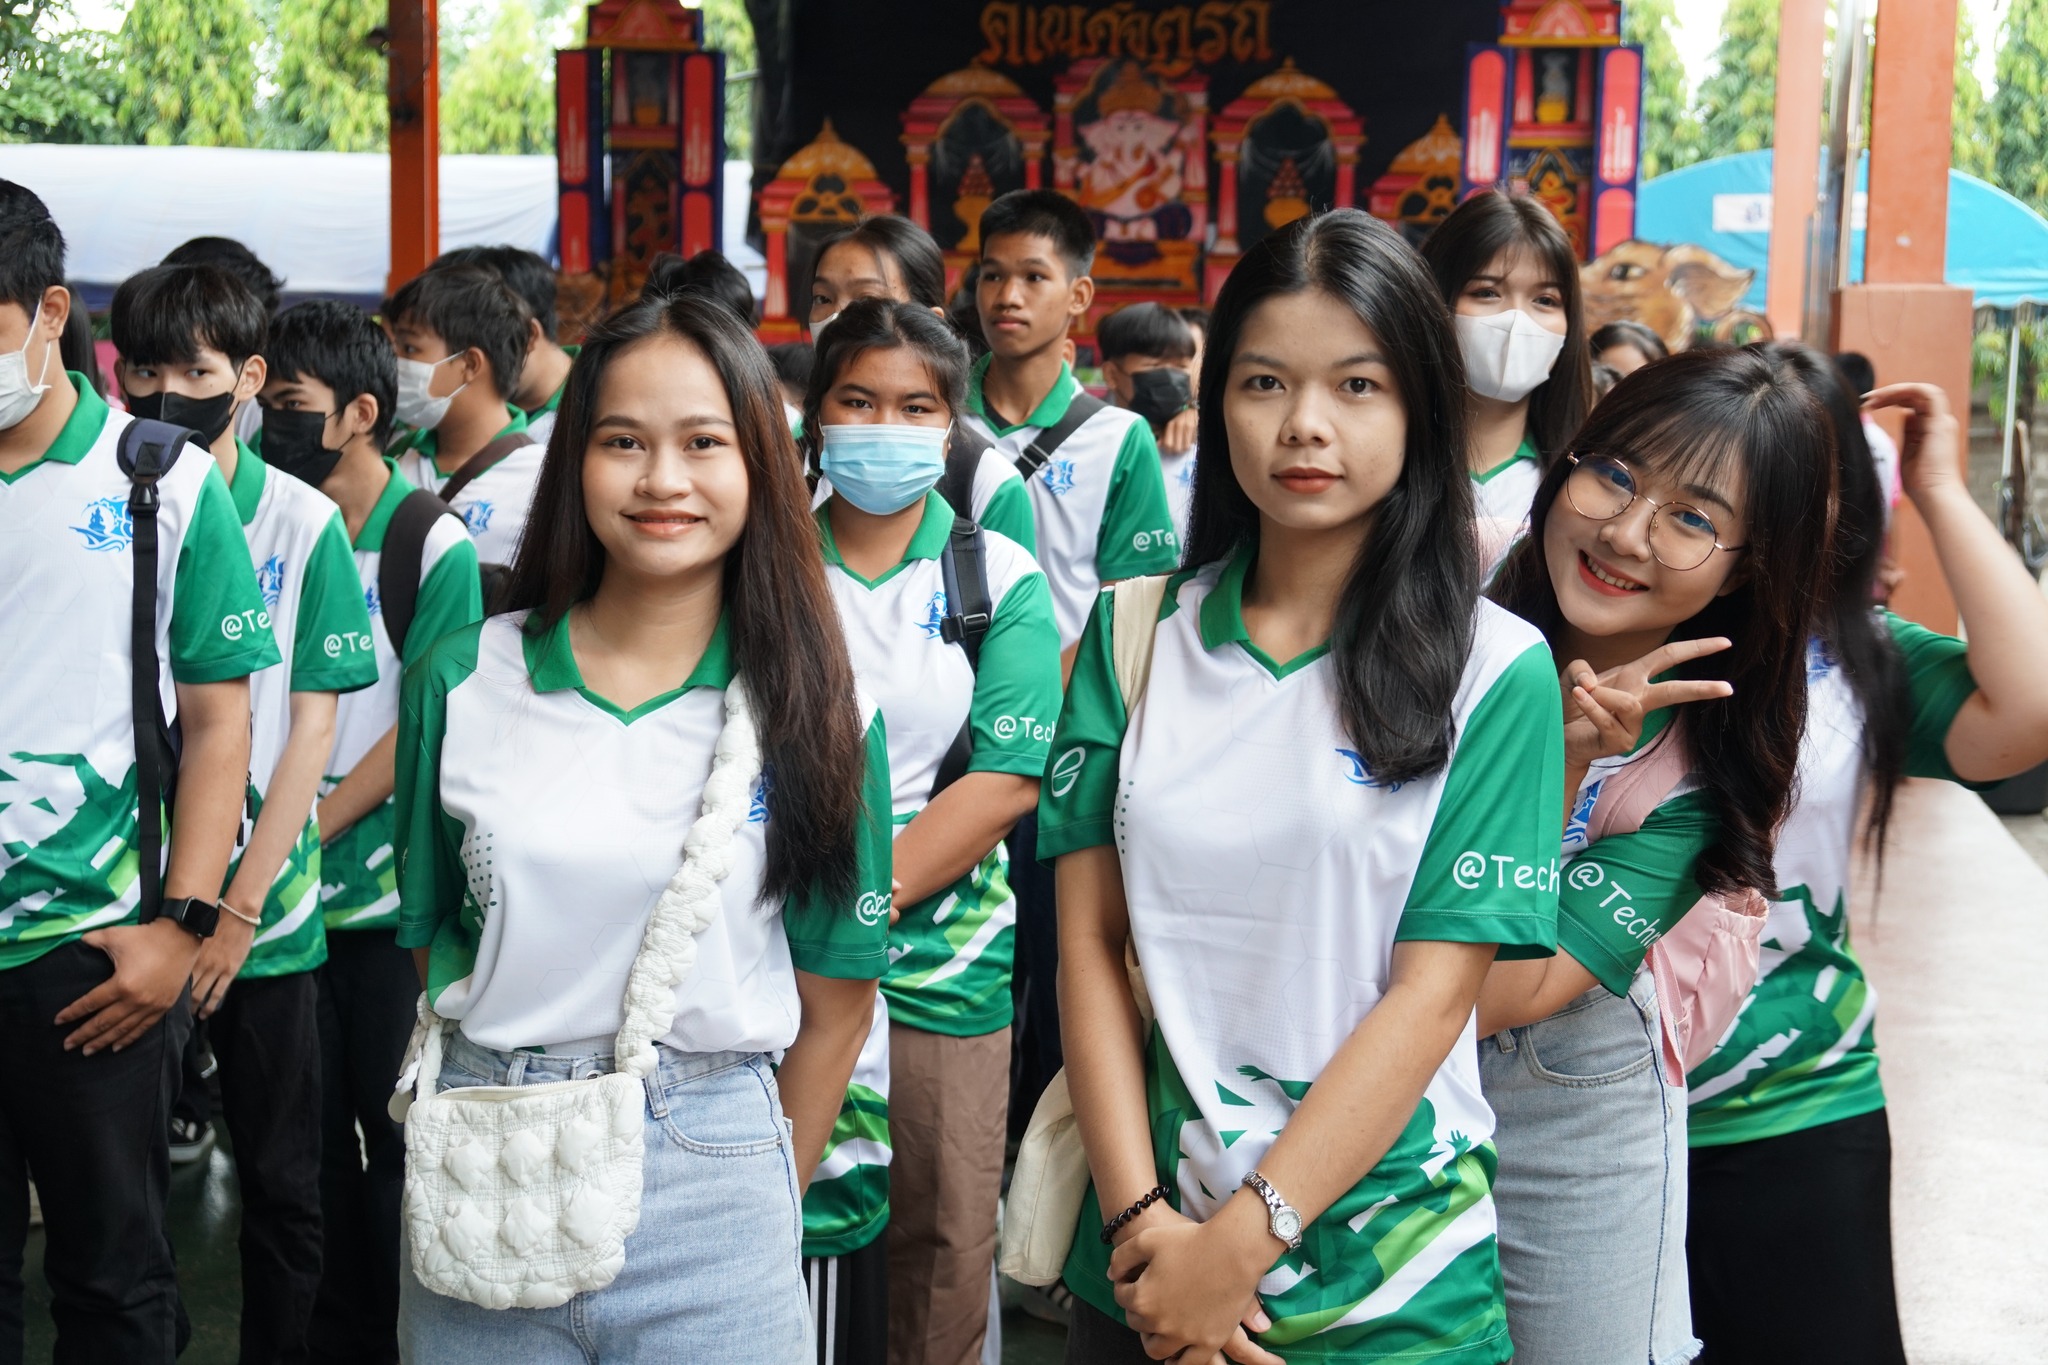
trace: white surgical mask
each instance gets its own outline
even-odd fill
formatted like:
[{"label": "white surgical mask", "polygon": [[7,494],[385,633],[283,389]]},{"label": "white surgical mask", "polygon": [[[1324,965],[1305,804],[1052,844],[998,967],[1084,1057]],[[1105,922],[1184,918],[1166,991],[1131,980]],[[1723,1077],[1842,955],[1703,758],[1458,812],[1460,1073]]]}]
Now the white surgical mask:
[{"label": "white surgical mask", "polygon": [[447,414],[454,397],[467,387],[466,383],[448,395],[440,397],[430,396],[429,390],[434,372],[439,366],[457,357],[450,355],[435,363],[402,358],[397,360],[397,385],[394,411],[398,420],[416,429],[431,429],[437,427]]},{"label": "white surgical mask", "polygon": [[1457,314],[1454,319],[1471,389],[1480,395],[1506,402],[1520,401],[1547,379],[1563,347],[1565,336],[1549,331],[1520,309],[1511,309],[1485,316]]},{"label": "white surgical mask", "polygon": [[46,382],[50,356],[55,347],[46,344],[40,373],[34,383],[29,382],[26,356],[29,345],[34,344],[42,306],[39,301],[23,346],[20,350],[0,357],[0,430],[11,429],[27,418],[39,404],[40,396],[51,386]]},{"label": "white surgical mask", "polygon": [[842,310],[838,310],[825,318],[810,323],[809,327],[812,345],[816,348],[822,344],[821,338],[824,331],[831,323],[837,320]]}]

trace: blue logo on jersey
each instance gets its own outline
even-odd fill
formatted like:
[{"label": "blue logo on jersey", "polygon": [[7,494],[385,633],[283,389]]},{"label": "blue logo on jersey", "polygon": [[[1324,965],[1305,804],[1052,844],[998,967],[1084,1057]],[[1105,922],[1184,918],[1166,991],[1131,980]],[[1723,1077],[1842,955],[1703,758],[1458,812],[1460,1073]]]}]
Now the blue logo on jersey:
[{"label": "blue logo on jersey", "polygon": [[1562,845],[1568,848],[1583,848],[1588,844],[1590,820],[1605,782],[1604,777],[1587,785],[1582,791],[1568,821]]},{"label": "blue logo on jersey", "polygon": [[765,824],[769,815],[769,799],[772,793],[773,781],[772,771],[764,768],[762,775],[755,787],[747,819],[749,824]]},{"label": "blue logo on jersey", "polygon": [[133,532],[132,517],[124,495],[114,495],[87,503],[83,515],[84,524],[69,528],[81,535],[88,549],[97,552],[118,552],[127,550],[132,542]]},{"label": "blue logo on jersey", "polygon": [[1838,662],[1826,643],[1816,636],[1809,641],[1806,672],[1807,682],[1811,684],[1820,680],[1835,670]]},{"label": "blue logo on jersey", "polygon": [[1056,496],[1062,496],[1071,491],[1075,484],[1075,465],[1072,459],[1052,459],[1041,469],[1039,477],[1050,492]]},{"label": "blue logo on jersey", "polygon": [[494,512],[494,504],[487,501],[477,501],[469,504],[459,510],[471,536],[480,536],[487,531]]},{"label": "blue logo on jersey", "polygon": [[367,612],[373,616],[381,615],[381,599],[377,585],[373,583],[364,588],[364,600]]},{"label": "blue logo on jersey", "polygon": [[281,555],[274,555],[256,569],[256,576],[260,594],[266,607],[273,609],[277,607],[282,594],[285,569],[285,561]]},{"label": "blue logo on jersey", "polygon": [[1178,476],[1178,482],[1184,488],[1191,488],[1195,478],[1195,461],[1189,460],[1183,466]]},{"label": "blue logo on jersey", "polygon": [[1348,767],[1345,773],[1346,780],[1357,785],[1383,789],[1391,793],[1399,791],[1405,784],[1401,782],[1385,783],[1378,780],[1373,776],[1369,763],[1356,751],[1344,748],[1338,748],[1334,751],[1347,761]]},{"label": "blue logo on jersey", "polygon": [[926,639],[941,638],[946,611],[947,601],[944,591],[940,591],[933,594],[928,604],[925,619],[918,624]]}]

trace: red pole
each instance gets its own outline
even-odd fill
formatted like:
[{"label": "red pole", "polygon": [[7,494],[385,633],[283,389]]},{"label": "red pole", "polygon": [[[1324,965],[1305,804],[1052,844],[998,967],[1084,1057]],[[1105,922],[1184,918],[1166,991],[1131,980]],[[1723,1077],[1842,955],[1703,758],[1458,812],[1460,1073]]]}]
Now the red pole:
[{"label": "red pole", "polygon": [[388,101],[390,124],[390,266],[386,290],[391,293],[426,267],[439,254],[438,193],[438,65],[437,0],[389,0]]}]

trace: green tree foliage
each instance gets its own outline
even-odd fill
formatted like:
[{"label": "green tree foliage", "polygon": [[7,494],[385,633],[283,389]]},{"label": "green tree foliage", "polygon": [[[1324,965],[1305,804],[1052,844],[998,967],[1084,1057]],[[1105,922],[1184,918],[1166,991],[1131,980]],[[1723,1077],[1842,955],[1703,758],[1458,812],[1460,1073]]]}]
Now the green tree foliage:
[{"label": "green tree foliage", "polygon": [[1641,172],[1644,179],[1691,164],[1699,159],[1699,127],[1691,108],[1684,67],[1670,33],[1677,25],[1676,0],[1631,0],[1625,8],[1623,41],[1643,46],[1645,70],[1642,111],[1643,133]]},{"label": "green tree foliage", "polygon": [[754,78],[732,83],[731,77],[759,69],[753,26],[743,0],[704,0],[705,46],[726,55],[727,85],[725,131],[728,158],[742,160],[751,159],[753,136],[752,102],[759,82]]},{"label": "green tree foliage", "polygon": [[121,77],[117,118],[129,140],[154,145],[249,146],[257,98],[256,48],[265,35],[248,0],[139,0],[130,9],[120,32]]},{"label": "green tree foliage", "polygon": [[486,35],[451,63],[444,49],[440,118],[442,152],[450,153],[552,154],[555,138],[554,54],[551,45],[543,41],[539,20],[528,0],[506,0],[498,7]]},{"label": "green tree foliage", "polygon": [[67,0],[0,0],[0,142],[102,142],[120,140],[113,113],[117,74],[108,50],[110,35],[81,28]]},{"label": "green tree foliage", "polygon": [[1780,0],[1730,0],[1723,15],[1714,71],[1699,89],[1700,156],[1708,157],[1758,150],[1772,145]]},{"label": "green tree foliage", "polygon": [[387,0],[278,0],[274,36],[277,59],[275,74],[276,95],[262,108],[263,145],[288,148],[342,151],[382,151],[388,146],[387,61],[368,36],[387,22]]},{"label": "green tree foliage", "polygon": [[1989,103],[1989,120],[1995,136],[1992,162],[1994,182],[2039,211],[2048,212],[2048,0],[2009,0],[1998,45],[1995,69],[1996,90]]},{"label": "green tree foliage", "polygon": [[1954,67],[1954,96],[1952,106],[1952,163],[1955,168],[1985,179],[1993,176],[1993,143],[1984,93],[1975,73],[1978,49],[1974,25],[1966,6],[1959,9],[1957,46]]}]

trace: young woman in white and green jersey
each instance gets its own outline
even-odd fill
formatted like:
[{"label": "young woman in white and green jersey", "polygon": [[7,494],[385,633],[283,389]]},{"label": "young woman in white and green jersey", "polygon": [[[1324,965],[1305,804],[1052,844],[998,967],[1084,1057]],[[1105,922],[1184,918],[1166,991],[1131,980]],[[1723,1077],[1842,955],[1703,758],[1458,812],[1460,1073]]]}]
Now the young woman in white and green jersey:
[{"label": "young woman in white and green jersey", "polygon": [[[1496,965],[1480,1001],[1480,1066],[1488,1099],[1498,1114],[1500,1244],[1517,1365],[1672,1365],[1697,1354],[1685,1292],[1684,1091],[1659,1063],[1661,1016],[1645,954],[1705,894],[1772,890],[1774,833],[1793,800],[1795,749],[1806,718],[1805,648],[1828,559],[1834,447],[1825,412],[1778,353],[1751,349],[1686,352],[1629,375],[1596,408],[1537,492],[1530,533],[1509,555],[1489,595],[1543,631],[1561,668],[1569,802],[1555,959]],[[1615,830],[1589,844],[1604,801],[1623,801],[1620,767],[1660,745],[1678,745],[1678,779],[1632,831]]]},{"label": "young woman in white and green jersey", "polygon": [[949,599],[943,557],[958,514],[935,486],[948,466],[949,434],[965,399],[967,351],[936,313],[914,304],[867,297],[847,305],[822,335],[802,416],[806,463],[820,468],[833,490],[816,515],[834,595],[858,680],[883,712],[889,738],[899,922],[893,927],[884,1002],[806,1206],[806,1241],[823,1365],[878,1365],[889,1355],[934,1363],[976,1360],[986,1325],[1006,1127],[1014,908],[1002,838],[1036,803],[1060,696],[1058,635],[1046,579],[1024,547],[992,528],[980,533],[990,615],[972,656],[945,628],[964,608]]},{"label": "young woman in white and green jersey", "polygon": [[[1247,252],[1222,289],[1201,377],[1201,443],[1210,472],[1196,486],[1187,568],[1169,580],[1157,622],[1116,620],[1113,592],[1099,600],[1083,633],[1041,803],[1041,851],[1058,857],[1061,1007],[1069,1084],[1093,1179],[1063,1278],[1076,1297],[1066,1360],[1080,1365],[1175,1357],[1191,1362],[1446,1360],[1495,1365],[1511,1356],[1495,1241],[1493,1119],[1479,1090],[1473,1004],[1493,959],[1549,954],[1554,938],[1564,758],[1552,662],[1536,629],[1476,597],[1461,365],[1448,311],[1420,262],[1385,225],[1345,209],[1287,227]],[[1120,631],[1156,630],[1147,688],[1128,710],[1113,665]],[[1144,1028],[1126,969],[1127,946],[1141,964],[1157,1026]]]},{"label": "young woman in white and green jersey", "polygon": [[684,857],[735,685],[744,682],[764,763],[749,813],[709,855],[723,878],[647,1082],[641,1212],[616,1280],[553,1309],[497,1311],[426,1290],[408,1270],[401,1283],[400,1342],[406,1358],[460,1365],[572,1350],[607,1359],[709,1360],[786,1365],[802,1358],[812,1331],[799,1265],[800,1202],[842,1103],[886,962],[889,900],[888,762],[882,721],[859,696],[834,612],[805,487],[765,353],[719,302],[689,295],[639,301],[594,328],[573,368],[509,591],[512,610],[443,638],[406,677],[398,759],[401,944],[416,951],[433,1010],[456,1023],[438,1082],[455,1086],[537,1084],[609,1071],[628,978],[654,907]]},{"label": "young woman in white and green jersey", "polygon": [[1841,462],[1835,562],[1825,626],[1809,647],[1809,722],[1801,743],[1799,797],[1779,833],[1776,866],[1781,892],[1764,931],[1761,975],[1733,1028],[1688,1076],[1691,1195],[1687,1251],[1696,1329],[1716,1365],[1837,1359],[1889,1365],[1905,1362],[1893,1284],[1890,1225],[1890,1141],[1874,1033],[1876,995],[1849,943],[1847,897],[1865,797],[1871,845],[1882,851],[1896,782],[1905,775],[1989,783],[2048,759],[2048,604],[1962,483],[1958,425],[1938,388],[1903,384],[1872,394],[1873,405],[1906,411],[1903,484],[1923,518],[1971,636],[1968,644],[1872,609],[1874,577],[1883,551],[1886,500],[1859,421],[1859,398],[1825,356],[1791,342],[1779,347],[1830,409]]}]

